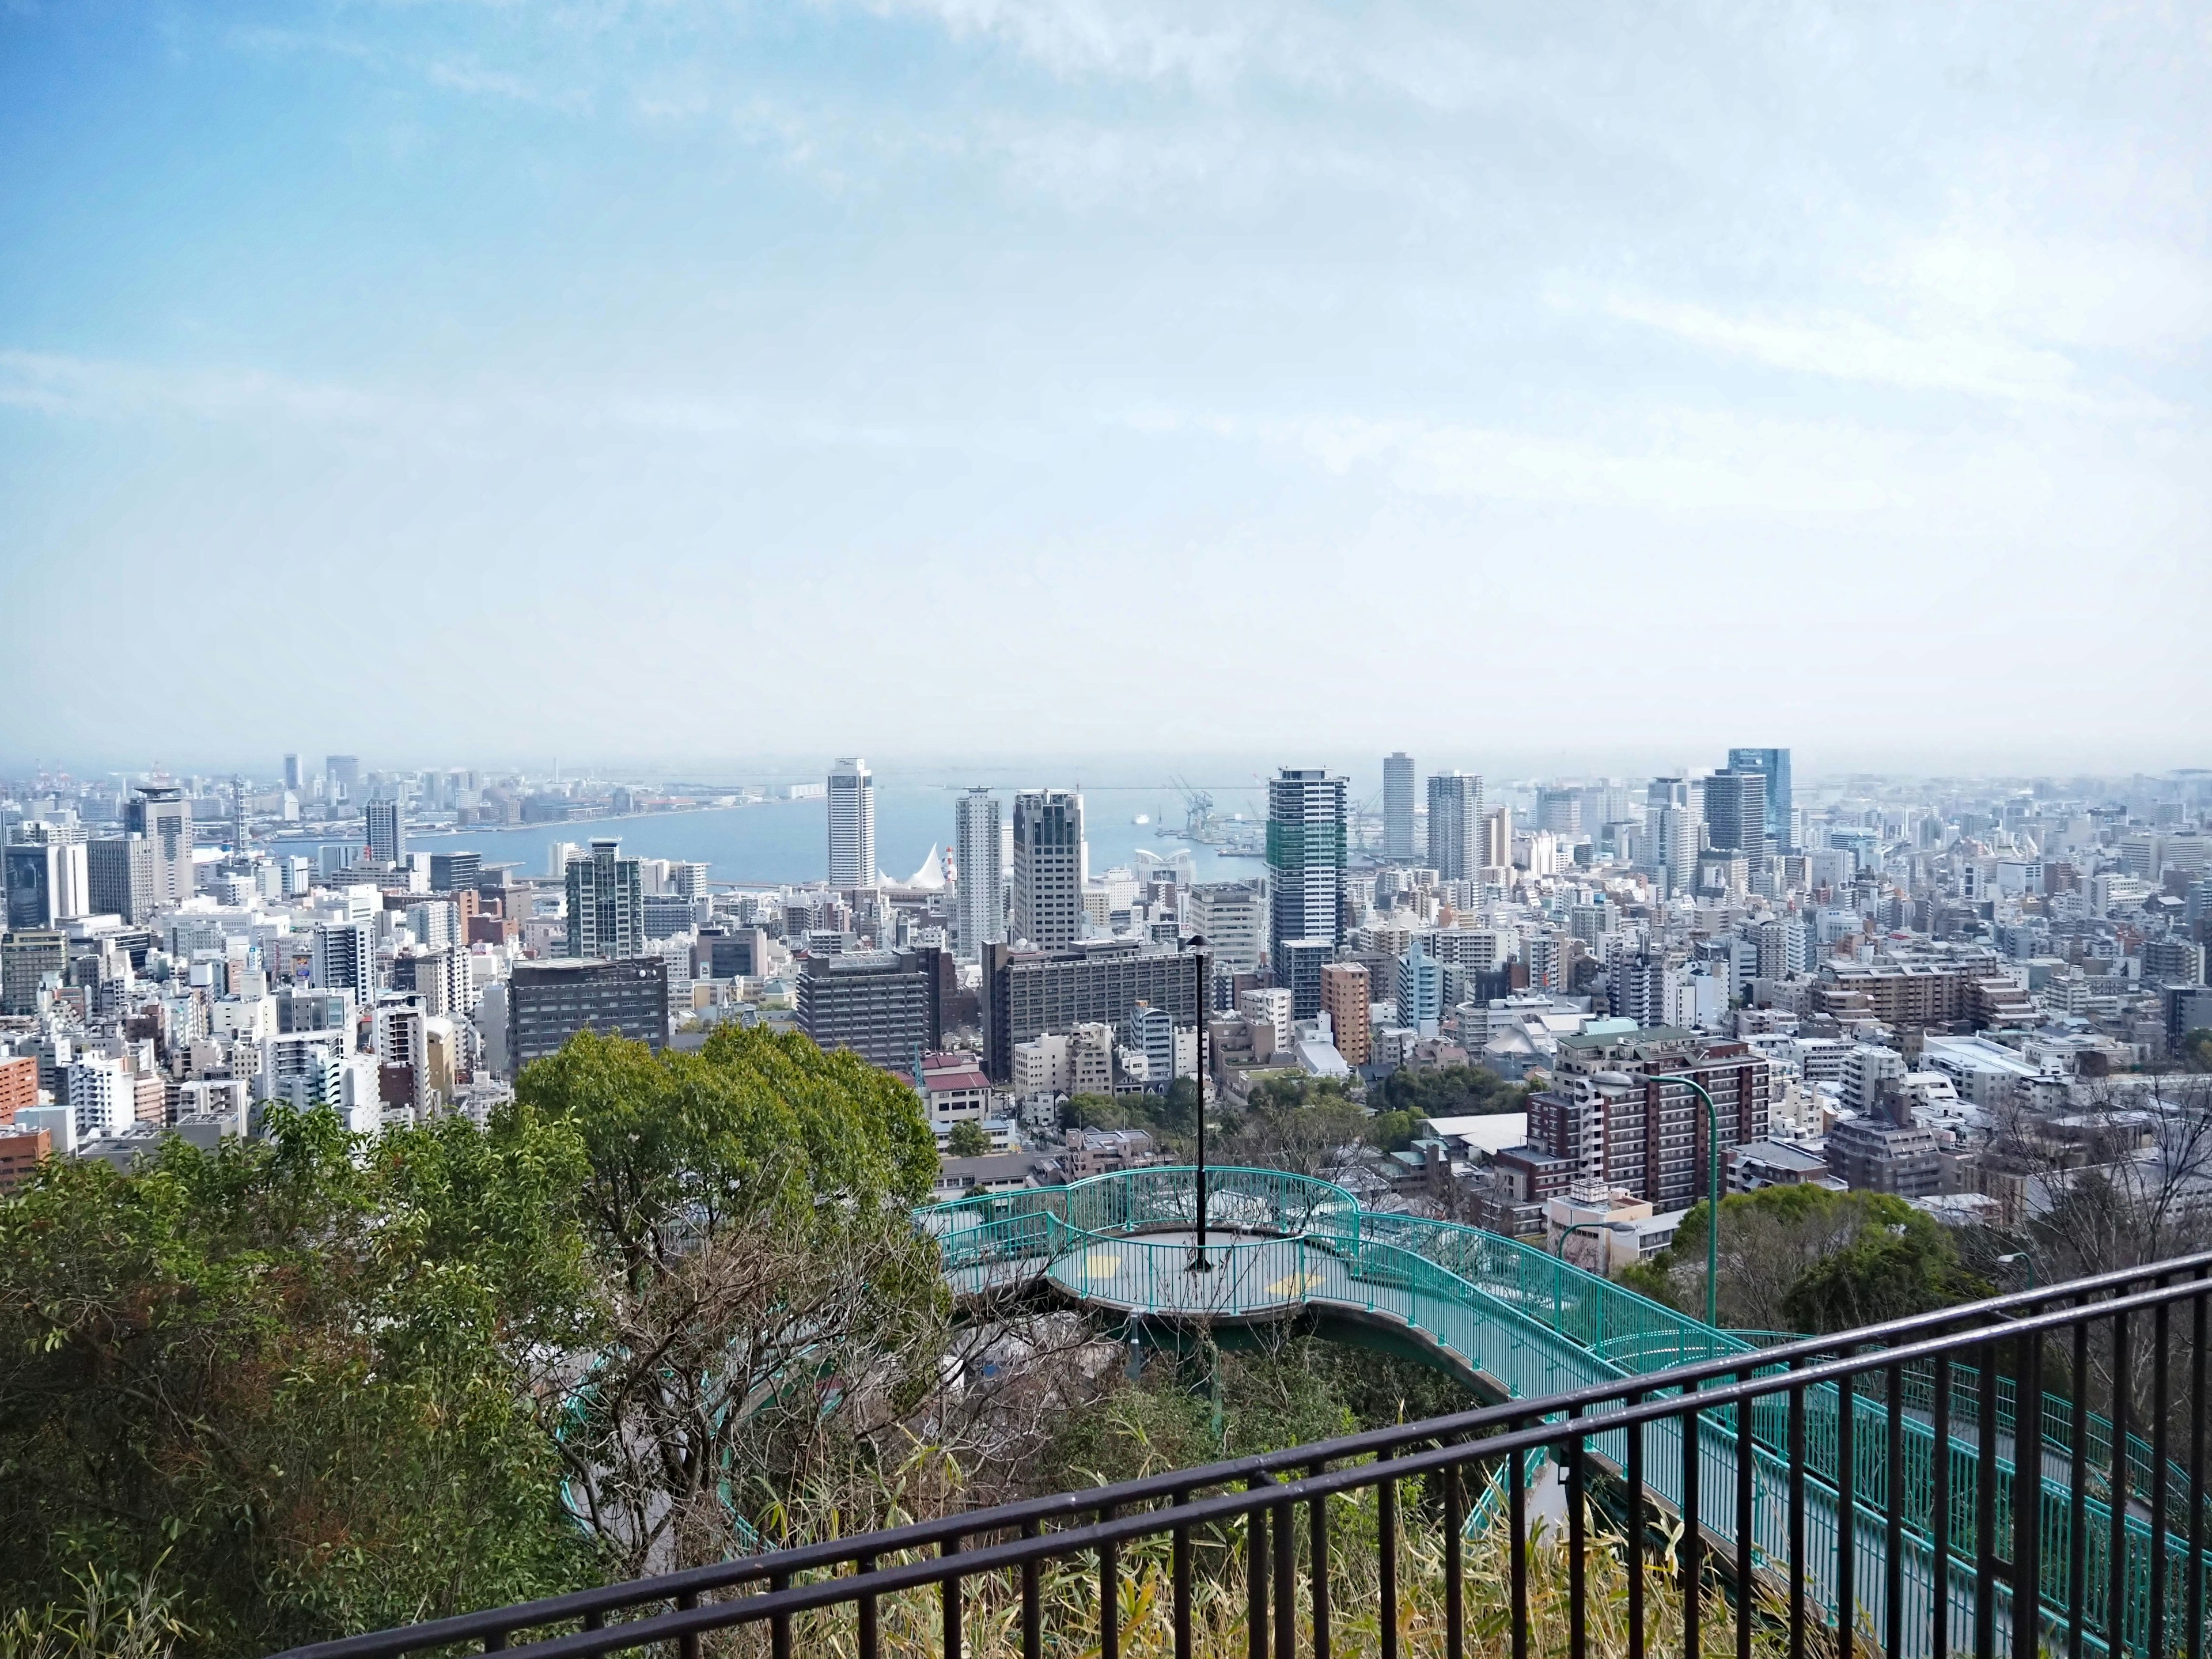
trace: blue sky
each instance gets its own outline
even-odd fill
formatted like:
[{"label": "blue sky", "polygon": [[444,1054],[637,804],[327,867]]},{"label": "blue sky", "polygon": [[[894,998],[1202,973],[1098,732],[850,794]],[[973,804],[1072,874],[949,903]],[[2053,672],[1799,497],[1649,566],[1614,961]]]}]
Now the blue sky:
[{"label": "blue sky", "polygon": [[130,760],[303,748],[448,764],[538,755],[1425,750],[1571,768],[1693,757],[1727,742],[1791,742],[1815,763],[2075,767],[2203,763],[2212,574],[2206,30],[2186,7],[1421,7],[1101,0],[193,5],[0,3],[0,601],[11,669],[0,757]]}]

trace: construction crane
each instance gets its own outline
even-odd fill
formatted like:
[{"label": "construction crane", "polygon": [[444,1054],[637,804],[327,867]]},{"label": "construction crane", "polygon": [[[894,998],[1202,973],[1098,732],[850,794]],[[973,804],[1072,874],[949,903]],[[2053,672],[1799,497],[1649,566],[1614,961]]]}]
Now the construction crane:
[{"label": "construction crane", "polygon": [[1213,823],[1214,798],[1209,792],[1192,787],[1178,775],[1170,779],[1170,784],[1182,797],[1186,809],[1186,826],[1182,837],[1195,843],[1212,844],[1221,840]]}]

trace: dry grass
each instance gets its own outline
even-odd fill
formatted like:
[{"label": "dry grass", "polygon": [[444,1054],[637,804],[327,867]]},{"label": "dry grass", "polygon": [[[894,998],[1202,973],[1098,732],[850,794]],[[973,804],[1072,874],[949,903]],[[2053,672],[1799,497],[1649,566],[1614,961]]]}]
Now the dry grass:
[{"label": "dry grass", "polygon": [[[1381,1587],[1373,1493],[1330,1500],[1331,1653],[1350,1658],[1382,1652]],[[1241,1659],[1248,1653],[1246,1544],[1242,1523],[1194,1540],[1193,1649],[1206,1659]],[[1413,1659],[1445,1654],[1445,1533],[1438,1519],[1408,1502],[1399,1525],[1398,1652]],[[1467,1659],[1510,1659],[1510,1528],[1502,1518],[1480,1529],[1462,1547]],[[1121,1652],[1129,1659],[1166,1659],[1174,1653],[1170,1541],[1164,1536],[1124,1550],[1120,1571]],[[1588,1659],[1624,1659],[1628,1650],[1629,1601],[1625,1540],[1591,1511],[1584,1564]],[[1080,1565],[1047,1564],[1041,1579],[1045,1652],[1060,1659],[1085,1659],[1100,1652],[1096,1558]],[[1528,1555],[1528,1653],[1531,1659],[1565,1659],[1569,1650],[1571,1565],[1565,1538],[1539,1531]],[[1010,1659],[1022,1651],[1021,1602],[1017,1576],[1005,1573],[969,1581],[963,1601],[963,1651],[968,1659]],[[1645,1651],[1669,1656],[1683,1654],[1685,1594],[1671,1537],[1645,1549]],[[944,1659],[942,1603],[935,1589],[883,1598],[878,1615],[883,1654]],[[858,1659],[857,1613],[845,1607],[794,1622],[793,1651]],[[1712,1659],[1735,1659],[1735,1608],[1711,1579],[1701,1598],[1700,1650]],[[1298,1548],[1294,1587],[1298,1652],[1313,1651],[1308,1511],[1300,1505],[1294,1527]],[[1780,1607],[1764,1598],[1753,1616],[1753,1650],[1764,1659],[1787,1650]],[[709,1638],[708,1651],[738,1659],[767,1653],[767,1632],[746,1629]],[[1817,1632],[1810,1646],[1817,1656],[1832,1646]]]}]

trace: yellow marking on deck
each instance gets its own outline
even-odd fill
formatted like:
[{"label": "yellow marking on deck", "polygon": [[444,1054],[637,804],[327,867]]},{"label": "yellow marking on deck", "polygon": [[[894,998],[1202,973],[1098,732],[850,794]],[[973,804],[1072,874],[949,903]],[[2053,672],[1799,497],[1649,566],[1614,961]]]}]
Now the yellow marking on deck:
[{"label": "yellow marking on deck", "polygon": [[1272,1297],[1303,1296],[1322,1289],[1324,1282],[1319,1273],[1309,1271],[1303,1273],[1295,1272],[1267,1286],[1267,1294]]},{"label": "yellow marking on deck", "polygon": [[1119,1272],[1121,1258],[1118,1252],[1093,1249],[1085,1256],[1084,1270],[1087,1275],[1109,1277]]}]

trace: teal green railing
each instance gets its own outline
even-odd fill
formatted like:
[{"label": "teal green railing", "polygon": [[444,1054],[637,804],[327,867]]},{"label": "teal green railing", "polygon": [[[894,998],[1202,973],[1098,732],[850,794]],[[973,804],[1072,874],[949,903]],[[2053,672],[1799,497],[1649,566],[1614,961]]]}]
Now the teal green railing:
[{"label": "teal green railing", "polygon": [[[1279,1171],[1231,1168],[1207,1171],[1208,1273],[1190,1273],[1196,1180],[1188,1168],[1111,1173],[1063,1187],[972,1197],[917,1212],[917,1221],[939,1240],[946,1278],[957,1291],[1048,1283],[1071,1298],[1150,1319],[1258,1319],[1315,1305],[1400,1325],[1517,1398],[1540,1398],[1700,1361],[1742,1356],[1753,1376],[1781,1373],[1756,1361],[1762,1346],[1638,1295],[1526,1243],[1460,1224],[1365,1211],[1343,1187]],[[1997,1643],[2009,1642],[2010,1586],[1978,1586],[1972,1568],[1984,1463],[1978,1446],[1980,1371],[1953,1364],[1951,1433],[1941,1449],[1926,1414],[1934,1393],[1931,1366],[1904,1370],[1899,1502],[1903,1626],[1911,1652],[1930,1650],[1939,1589],[1954,1650],[1973,1650],[1978,1589],[1990,1591]],[[1888,1402],[1852,1394],[1854,1600],[1859,1616],[1884,1628],[1888,1582]],[[1806,1389],[1808,1483],[1805,1582],[1832,1620],[1837,1606],[1840,1399],[1833,1384]],[[1752,1407],[1753,1563],[1787,1571],[1787,1397],[1779,1395]],[[1699,1417],[1697,1518],[1705,1532],[1733,1547],[1738,1522],[1737,1426],[1732,1408]],[[2038,1480],[2043,1625],[2061,1639],[2068,1622],[2074,1499],[2063,1482]],[[2148,1518],[2125,1516],[2126,1646],[2139,1652],[2148,1638],[2154,1533]],[[2094,1498],[2083,1502],[2083,1595],[2088,1625],[2102,1629],[2112,1574],[2110,1510]],[[1680,1513],[1686,1492],[1680,1423],[1649,1425],[1640,1460],[1648,1489]],[[1937,1571],[1930,1534],[1937,1455],[1948,1462],[1950,1560]],[[1999,1537],[2014,1534],[2014,1461],[2002,1455],[1987,1468]],[[2069,1403],[2045,1395],[2038,1440],[2051,1451],[2069,1455],[2073,1426]],[[2168,1630],[2180,1629],[2191,1566],[2185,1541],[2167,1547]],[[1992,1402],[1999,1438],[2008,1446],[2014,1432],[2012,1382],[2001,1377]],[[2148,1492],[2150,1449],[2130,1436],[2130,1490]],[[2112,1458],[2110,1425],[2093,1417],[2084,1426],[2093,1458]],[[1626,1433],[1595,1436],[1591,1449],[1618,1467],[1626,1461]]]}]

